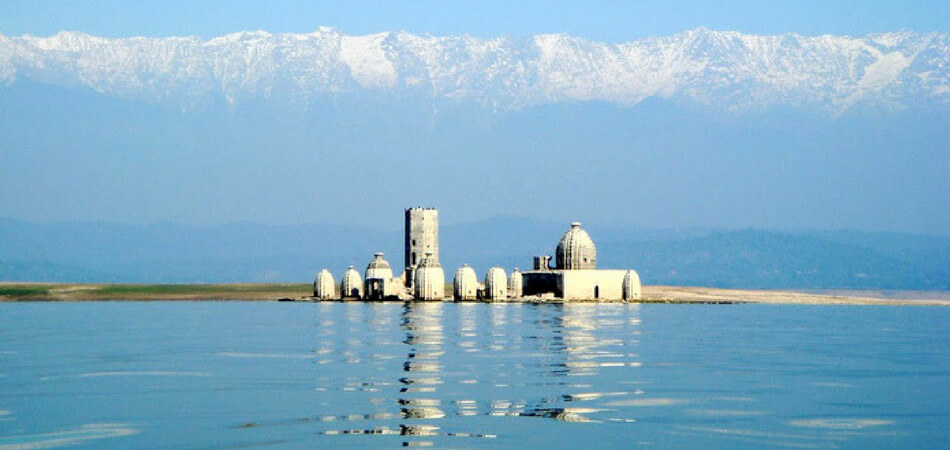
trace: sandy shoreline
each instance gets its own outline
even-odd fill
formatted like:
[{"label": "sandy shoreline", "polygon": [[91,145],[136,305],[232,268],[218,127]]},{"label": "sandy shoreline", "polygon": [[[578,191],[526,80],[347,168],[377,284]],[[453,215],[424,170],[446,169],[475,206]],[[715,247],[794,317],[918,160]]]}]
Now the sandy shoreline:
[{"label": "sandy shoreline", "polygon": [[[153,285],[113,284],[65,284],[0,282],[0,302],[27,301],[150,301],[227,300],[250,301],[303,300],[310,296],[310,284],[231,284]],[[926,305],[950,306],[950,291],[830,291],[826,292],[806,291],[733,289],[675,286],[644,286],[642,303],[748,303],[793,304]]]},{"label": "sandy shoreline", "polygon": [[896,305],[929,305],[950,306],[950,292],[912,291],[846,291],[831,293],[821,293],[785,290],[761,290],[727,289],[700,287],[656,286],[643,286],[643,300],[648,302],[668,299],[680,303],[694,303],[715,302],[744,303],[801,304],[819,305],[824,304]]}]

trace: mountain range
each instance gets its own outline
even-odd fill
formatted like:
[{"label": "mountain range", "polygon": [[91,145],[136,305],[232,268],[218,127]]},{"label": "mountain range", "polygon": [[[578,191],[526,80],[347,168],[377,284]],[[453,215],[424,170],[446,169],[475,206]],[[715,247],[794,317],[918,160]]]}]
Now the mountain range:
[{"label": "mountain range", "polygon": [[[904,232],[880,238],[899,248],[923,235],[945,236],[950,226],[950,150],[950,33],[889,32],[864,36],[765,36],[701,29],[623,43],[601,43],[561,34],[489,39],[390,32],[358,37],[322,27],[307,34],[236,33],[209,39],[190,37],[103,38],[70,31],[46,37],[0,35],[0,215],[15,221],[0,234],[6,276],[21,279],[164,281],[300,280],[323,263],[360,265],[382,242],[400,243],[398,232],[372,239],[406,205],[434,205],[458,225],[497,215],[549,220],[556,226],[523,223],[519,237],[493,243],[492,227],[445,228],[445,255],[472,255],[471,265],[527,266],[530,255],[550,251],[563,224],[576,220],[624,230],[706,229],[691,242],[596,232],[604,264],[643,266],[647,282],[772,286],[827,285],[936,286],[932,272],[943,268],[912,256],[904,266],[897,254],[872,246],[875,231]],[[756,248],[748,257],[768,267],[800,254],[767,274],[738,278],[743,246]],[[789,230],[866,229],[855,242]],[[847,267],[826,279],[807,270],[789,276],[810,261],[823,261],[822,267]],[[315,235],[338,236],[317,246]],[[174,223],[191,225],[124,225],[120,223]],[[736,241],[737,252],[726,251],[723,243]],[[720,277],[709,257],[724,264]],[[863,257],[875,267],[857,267]]]},{"label": "mountain range", "polygon": [[265,99],[303,107],[344,93],[373,92],[403,96],[475,101],[498,111],[562,102],[603,101],[628,106],[656,97],[691,105],[736,111],[759,110],[777,106],[816,107],[828,114],[840,114],[860,104],[889,109],[928,106],[945,107],[950,101],[950,33],[891,32],[861,36],[754,35],[701,28],[670,35],[614,44],[596,42],[564,34],[484,39],[465,35],[439,37],[398,31],[353,37],[331,28],[322,27],[311,33],[238,32],[205,40],[195,37],[160,37],[103,38],[76,32],[62,32],[46,37],[0,35],[0,83],[10,84],[19,79],[65,87],[84,87],[102,94],[189,109],[220,100],[230,104]]}]

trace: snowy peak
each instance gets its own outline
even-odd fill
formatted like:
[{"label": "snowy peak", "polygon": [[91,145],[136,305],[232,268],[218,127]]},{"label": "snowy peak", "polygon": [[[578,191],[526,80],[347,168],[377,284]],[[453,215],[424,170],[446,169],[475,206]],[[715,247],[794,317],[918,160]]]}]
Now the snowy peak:
[{"label": "snowy peak", "polygon": [[700,28],[671,35],[609,45],[563,34],[545,34],[523,39],[417,35],[404,32],[390,32],[352,37],[323,26],[312,33],[298,34],[257,31],[232,33],[207,40],[190,37],[108,39],[75,32],[61,32],[49,37],[0,37],[0,80],[7,84],[23,79],[63,86],[82,86],[106,95],[191,106],[216,95],[234,103],[247,99],[270,99],[305,104],[325,96],[364,91],[387,91],[481,103],[501,110],[549,103],[594,100],[631,106],[651,97],[736,111],[784,106],[814,106],[836,114],[859,105],[895,108],[921,104],[945,107],[950,101],[950,34],[882,33],[859,37],[840,36],[754,35]]}]

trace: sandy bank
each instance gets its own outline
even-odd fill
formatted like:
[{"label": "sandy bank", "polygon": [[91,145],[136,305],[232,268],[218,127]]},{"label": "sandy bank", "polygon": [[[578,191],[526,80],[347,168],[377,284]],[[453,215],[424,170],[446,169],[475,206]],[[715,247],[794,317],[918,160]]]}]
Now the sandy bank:
[{"label": "sandy bank", "polygon": [[819,293],[798,291],[726,289],[699,287],[659,286],[643,286],[643,302],[714,303],[720,302],[737,303],[810,304],[814,305],[829,304],[899,305],[935,305],[950,306],[950,292],[892,291],[847,291],[831,293]]}]

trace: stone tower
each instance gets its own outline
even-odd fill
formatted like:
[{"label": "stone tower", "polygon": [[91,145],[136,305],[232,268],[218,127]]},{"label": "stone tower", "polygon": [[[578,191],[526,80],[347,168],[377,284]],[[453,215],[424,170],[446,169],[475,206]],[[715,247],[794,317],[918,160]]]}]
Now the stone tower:
[{"label": "stone tower", "polygon": [[415,270],[430,251],[432,262],[439,263],[439,238],[438,209],[432,208],[413,207],[405,210],[405,263],[406,285],[410,287],[414,286],[414,278]]}]

